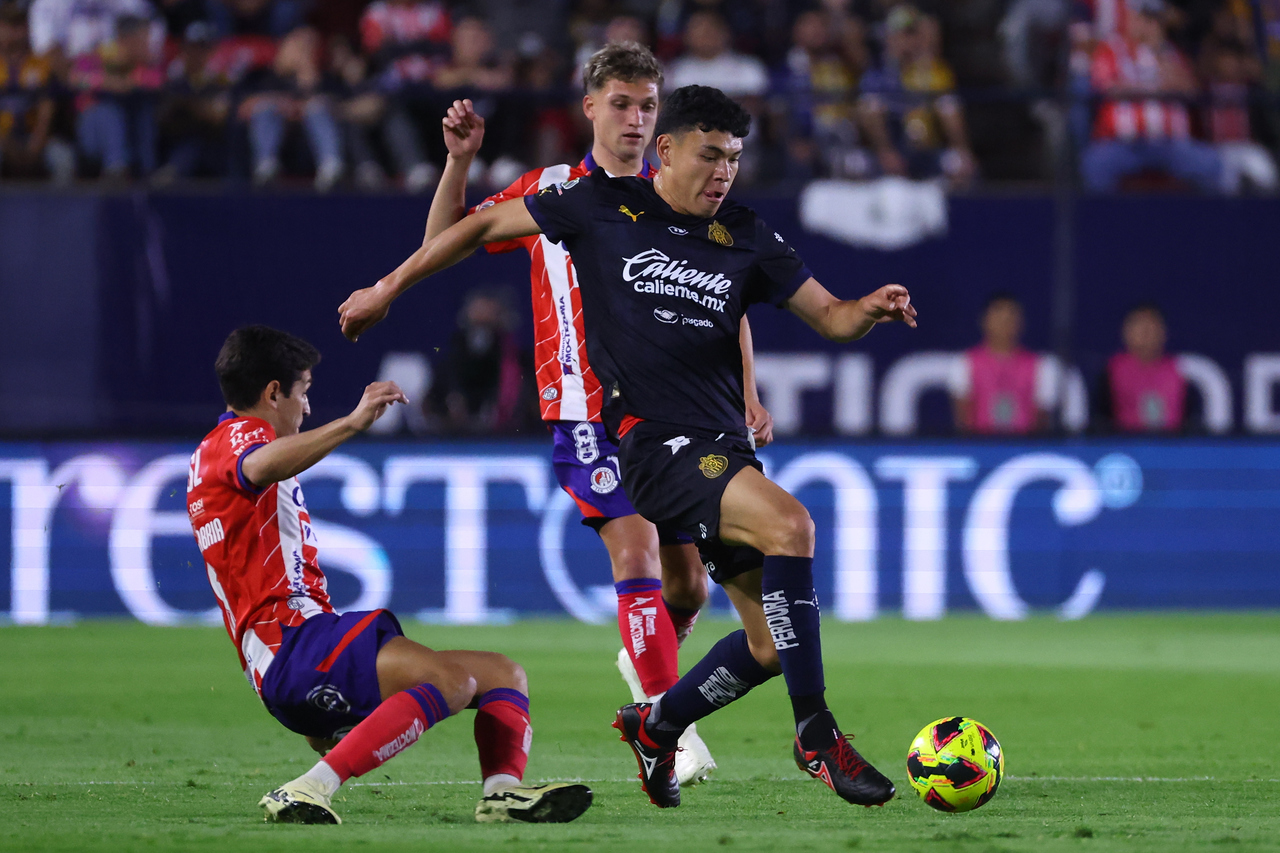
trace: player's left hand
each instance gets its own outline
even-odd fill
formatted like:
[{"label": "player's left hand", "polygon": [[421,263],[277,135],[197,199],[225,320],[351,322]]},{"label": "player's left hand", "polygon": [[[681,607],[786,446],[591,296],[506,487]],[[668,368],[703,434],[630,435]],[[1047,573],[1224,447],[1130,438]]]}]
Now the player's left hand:
[{"label": "player's left hand", "polygon": [[773,441],[773,418],[767,409],[757,400],[748,400],[745,407],[746,419],[746,426],[753,430],[755,444],[757,448],[765,446]]},{"label": "player's left hand", "polygon": [[903,322],[914,329],[917,325],[916,320],[917,312],[911,302],[909,293],[905,287],[897,284],[890,284],[859,300],[869,316],[875,323]]},{"label": "player's left hand", "polygon": [[483,141],[485,126],[485,120],[477,114],[470,99],[461,99],[453,102],[442,121],[445,143],[449,155],[456,159],[471,160],[479,150]]},{"label": "player's left hand", "polygon": [[343,335],[353,342],[357,341],[359,336],[385,318],[389,310],[390,300],[382,290],[376,286],[354,291],[339,307],[340,325]]}]

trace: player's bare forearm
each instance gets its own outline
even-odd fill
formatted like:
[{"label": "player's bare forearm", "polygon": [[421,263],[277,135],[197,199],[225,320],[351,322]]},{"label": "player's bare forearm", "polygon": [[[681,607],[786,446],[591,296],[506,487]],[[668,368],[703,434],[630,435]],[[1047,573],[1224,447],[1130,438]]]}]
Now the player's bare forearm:
[{"label": "player's bare forearm", "polygon": [[259,488],[293,477],[313,466],[347,440],[369,428],[383,413],[388,406],[397,402],[408,403],[407,397],[394,382],[380,381],[367,386],[358,405],[350,414],[315,429],[275,439],[244,457],[241,469],[246,479]]},{"label": "player's bare forearm", "polygon": [[336,420],[315,429],[276,439],[249,454],[243,462],[242,469],[245,478],[259,489],[297,475],[313,466],[339,446],[359,432],[351,423],[348,416]]},{"label": "player's bare forearm", "polygon": [[752,431],[757,447],[763,447],[773,441],[773,418],[760,401],[755,371],[753,341],[749,322],[744,314],[740,324],[740,345],[743,361],[743,384],[746,426]]},{"label": "player's bare forearm", "polygon": [[486,243],[509,240],[540,233],[539,228],[525,206],[524,199],[520,198],[499,204],[462,219],[447,228],[403,262],[398,268],[379,282],[378,287],[384,286],[393,299],[421,280],[461,261]]},{"label": "player's bare forearm", "polygon": [[445,167],[435,193],[429,214],[423,244],[427,243],[466,215],[466,203],[465,194],[469,169],[483,142],[485,127],[484,119],[477,114],[470,98],[453,101],[442,120],[442,130],[448,154]]},{"label": "player's bare forearm", "polygon": [[814,279],[810,277],[788,301],[787,307],[825,338],[840,343],[856,340],[866,335],[876,324],[899,321],[915,328],[917,315],[906,288],[896,284],[887,285],[858,300],[839,300]]},{"label": "player's bare forearm", "polygon": [[818,331],[827,339],[842,343],[858,340],[867,334],[875,325],[876,321],[860,300],[841,300],[828,307],[824,320]]},{"label": "player's bare forearm", "polygon": [[485,243],[509,240],[540,233],[540,229],[526,208],[523,197],[494,206],[462,219],[417,250],[394,271],[381,279],[374,286],[354,291],[339,308],[341,332],[353,341],[386,316],[393,301],[414,284],[464,259]]},{"label": "player's bare forearm", "polygon": [[473,158],[469,156],[457,157],[451,154],[446,159],[446,163],[432,201],[426,225],[423,246],[454,224],[463,219],[466,213],[465,193],[468,173]]},{"label": "player's bare forearm", "polygon": [[744,396],[749,401],[759,401],[758,390],[755,373],[753,340],[748,319],[744,314],[740,323],[740,346],[743,362],[743,384]]}]

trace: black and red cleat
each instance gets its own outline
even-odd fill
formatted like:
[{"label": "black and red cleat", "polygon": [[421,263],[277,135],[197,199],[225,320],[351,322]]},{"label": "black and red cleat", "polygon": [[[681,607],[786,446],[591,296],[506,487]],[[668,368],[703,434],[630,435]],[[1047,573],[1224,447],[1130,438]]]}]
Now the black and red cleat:
[{"label": "black and red cleat", "polygon": [[672,739],[669,745],[660,744],[651,737],[645,726],[652,708],[651,703],[627,704],[618,710],[613,727],[621,732],[621,739],[631,747],[638,761],[642,788],[649,796],[651,803],[661,808],[672,808],[680,805],[680,788],[674,772],[674,762],[678,748],[676,739]]},{"label": "black and red cleat", "polygon": [[896,792],[893,783],[865,760],[849,743],[845,735],[837,733],[837,739],[830,747],[817,750],[804,750],[798,736],[794,743],[793,753],[797,766],[809,775],[822,781],[843,799],[850,803],[869,807],[882,805],[894,797]]}]

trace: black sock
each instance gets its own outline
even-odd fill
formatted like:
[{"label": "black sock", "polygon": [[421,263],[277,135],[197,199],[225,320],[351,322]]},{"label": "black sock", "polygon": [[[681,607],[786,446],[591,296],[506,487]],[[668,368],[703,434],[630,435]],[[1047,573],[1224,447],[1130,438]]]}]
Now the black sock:
[{"label": "black sock", "polygon": [[800,720],[800,714],[797,709],[797,733],[802,746],[807,750],[825,749],[835,743],[839,735],[837,724],[830,710],[826,708],[824,703],[822,708],[805,718]]},{"label": "black sock", "polygon": [[689,725],[737,699],[775,675],[760,665],[750,653],[745,630],[738,630],[723,638],[658,701],[649,717],[653,734],[673,733],[677,736]]}]

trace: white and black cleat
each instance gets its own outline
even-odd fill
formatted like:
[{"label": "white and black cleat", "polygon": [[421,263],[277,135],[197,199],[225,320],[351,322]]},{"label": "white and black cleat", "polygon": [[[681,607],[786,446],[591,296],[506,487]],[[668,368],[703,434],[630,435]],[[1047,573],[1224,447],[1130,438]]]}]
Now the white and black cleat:
[{"label": "white and black cleat", "polygon": [[515,786],[504,788],[486,796],[476,805],[475,818],[477,822],[567,823],[576,819],[591,806],[593,798],[592,791],[585,785],[573,783],[553,783],[539,786]]},{"label": "white and black cleat", "polygon": [[264,810],[264,820],[268,822],[310,824],[342,824],[341,818],[330,808],[330,798],[301,779],[286,784],[263,796],[259,804]]}]

